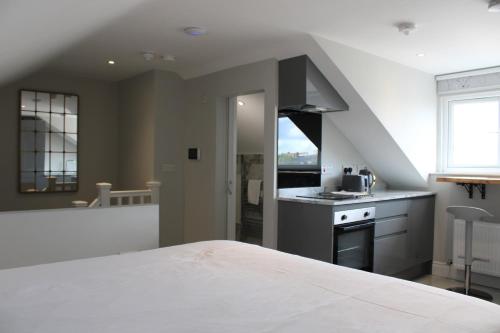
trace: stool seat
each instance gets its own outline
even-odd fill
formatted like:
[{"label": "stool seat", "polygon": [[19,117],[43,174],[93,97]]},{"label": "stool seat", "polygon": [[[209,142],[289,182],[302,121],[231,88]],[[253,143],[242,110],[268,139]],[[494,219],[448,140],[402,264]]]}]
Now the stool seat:
[{"label": "stool seat", "polygon": [[489,294],[482,291],[471,288],[471,267],[474,260],[472,253],[473,227],[473,223],[476,221],[481,221],[485,218],[490,218],[494,216],[487,211],[481,208],[464,206],[449,206],[446,211],[456,219],[465,220],[465,243],[464,258],[465,272],[464,287],[454,288],[449,288],[448,290],[483,299],[492,301],[493,297]]}]

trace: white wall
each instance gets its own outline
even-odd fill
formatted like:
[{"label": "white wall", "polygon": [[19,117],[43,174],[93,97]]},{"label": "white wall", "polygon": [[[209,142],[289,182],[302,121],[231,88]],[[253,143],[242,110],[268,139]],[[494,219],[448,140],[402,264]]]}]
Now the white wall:
[{"label": "white wall", "polygon": [[183,162],[185,154],[183,143],[184,127],[184,81],[175,73],[155,70],[147,72],[123,81],[119,82],[120,134],[120,151],[119,186],[124,189],[142,189],[147,181],[154,180],[162,182],[160,190],[160,242],[162,246],[180,244],[184,241],[183,218],[184,213]]},{"label": "white wall", "polygon": [[154,179],[154,146],[155,134],[154,125],[156,109],[155,96],[155,81],[154,72],[150,71],[120,82],[118,84],[119,112],[120,112],[119,123],[119,148],[119,187],[130,190],[143,188],[145,183]]},{"label": "white wall", "polygon": [[[487,210],[495,216],[494,220],[500,223],[500,186],[494,185],[486,185],[487,192],[486,199],[482,200],[477,190],[474,190],[474,198],[469,200],[467,192],[463,188],[452,183],[437,183],[436,180],[437,175],[432,175],[429,180],[429,189],[437,193],[435,221],[434,259],[439,262],[445,262],[451,258],[451,238],[449,218],[445,208],[451,205],[461,205],[479,207]],[[490,74],[478,75],[447,79],[438,81],[438,87],[437,91],[439,94],[460,93],[467,93],[473,90],[478,91],[483,90],[496,89],[500,89],[500,73],[492,73]]]},{"label": "white wall", "polygon": [[275,173],[276,153],[277,67],[277,60],[267,60],[241,66],[186,81],[186,119],[185,148],[196,147],[201,148],[201,160],[197,161],[185,160],[185,208],[184,212],[185,232],[185,241],[189,242],[201,240],[226,238],[226,181],[225,176],[227,133],[227,103],[228,97],[261,91],[265,92],[264,153],[264,198],[264,245],[272,248],[276,246],[276,177]]},{"label": "white wall", "polygon": [[[402,189],[409,188],[423,188],[427,187],[427,182],[392,135],[367,103],[364,98],[356,89],[349,80],[349,68],[343,70],[337,66],[335,56],[337,48],[344,50],[339,54],[352,55],[354,68],[363,73],[365,67],[369,65],[358,59],[357,55],[359,51],[334,42],[324,41],[320,43],[310,36],[293,41],[295,52],[288,55],[307,54],[344,99],[350,107],[349,112],[335,112],[327,114],[342,134],[354,145],[361,155],[371,166],[374,172],[386,181],[389,187]],[[429,147],[422,146],[422,149],[435,150],[435,146]],[[414,126],[409,123],[406,127]],[[373,81],[374,86],[378,81]]]},{"label": "white wall", "polygon": [[175,73],[164,71],[155,71],[155,111],[154,129],[155,133],[154,164],[154,178],[162,183],[160,190],[160,242],[161,246],[182,244],[184,240],[184,226],[183,222],[184,216],[184,160],[187,154],[184,148],[183,140],[185,125],[185,103],[184,98],[185,90],[184,81]]},{"label": "white wall", "polygon": [[[0,211],[71,207],[72,200],[93,200],[97,194],[95,186],[97,182],[106,181],[114,183],[118,181],[118,123],[117,84],[67,75],[45,70],[30,75],[24,78],[0,87],[0,155],[2,159],[0,166],[0,173],[2,177],[0,184]],[[54,92],[65,92],[79,95],[79,150],[78,154],[79,178],[79,191],[72,193],[58,193],[22,194],[18,192],[18,127],[19,89],[30,89]]]},{"label": "white wall", "polygon": [[137,251],[158,248],[159,212],[158,205],[137,206],[89,209],[91,208],[55,209],[49,209],[37,211],[5,212],[0,213],[0,269],[93,257],[117,254],[125,252]]},{"label": "white wall", "polygon": [[[427,179],[428,175],[436,170],[436,128],[437,124],[436,101],[436,85],[433,75],[346,46],[320,37],[314,38],[328,55],[379,120],[420,174],[423,180]],[[380,146],[378,151],[383,151]]]},{"label": "white wall", "polygon": [[[342,184],[343,166],[348,165],[355,167],[361,168],[365,166],[372,170],[371,166],[365,160],[349,140],[342,134],[329,117],[325,114],[323,116],[322,133],[322,153],[321,151],[322,166],[325,171],[322,175],[322,187],[326,187],[330,190],[336,190],[336,188]],[[384,181],[381,177],[377,176],[377,188],[381,189],[385,187]]]}]

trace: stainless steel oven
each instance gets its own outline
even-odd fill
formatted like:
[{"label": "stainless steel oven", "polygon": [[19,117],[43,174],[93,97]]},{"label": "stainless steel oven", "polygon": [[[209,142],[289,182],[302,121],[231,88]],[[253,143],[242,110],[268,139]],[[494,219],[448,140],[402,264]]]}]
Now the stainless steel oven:
[{"label": "stainless steel oven", "polygon": [[333,263],[339,265],[362,270],[373,272],[374,227],[375,207],[340,211],[334,213],[334,233],[333,256]]}]

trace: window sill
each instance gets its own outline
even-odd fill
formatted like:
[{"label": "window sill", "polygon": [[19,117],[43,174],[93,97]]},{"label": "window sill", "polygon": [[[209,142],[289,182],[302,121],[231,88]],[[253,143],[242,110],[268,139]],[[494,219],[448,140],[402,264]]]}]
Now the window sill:
[{"label": "window sill", "polygon": [[484,173],[478,172],[473,172],[469,173],[465,172],[435,172],[428,174],[431,176],[460,176],[481,177],[500,177],[500,171],[496,172],[482,172]]}]

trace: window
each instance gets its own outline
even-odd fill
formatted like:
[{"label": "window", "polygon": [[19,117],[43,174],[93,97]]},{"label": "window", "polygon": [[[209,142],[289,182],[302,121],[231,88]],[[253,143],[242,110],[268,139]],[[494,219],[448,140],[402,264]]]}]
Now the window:
[{"label": "window", "polygon": [[441,171],[455,173],[477,173],[481,174],[500,173],[500,91],[492,92],[442,97],[441,116]]},{"label": "window", "polygon": [[278,128],[278,168],[281,170],[320,170],[320,160],[319,147],[321,138],[318,139],[314,137],[317,133],[321,133],[321,115],[307,114],[283,115],[279,117]]}]

